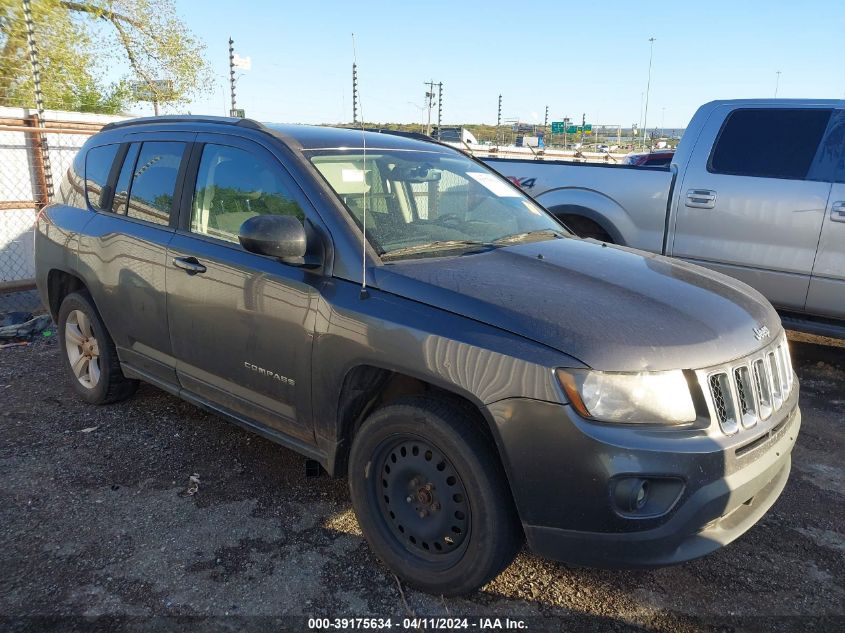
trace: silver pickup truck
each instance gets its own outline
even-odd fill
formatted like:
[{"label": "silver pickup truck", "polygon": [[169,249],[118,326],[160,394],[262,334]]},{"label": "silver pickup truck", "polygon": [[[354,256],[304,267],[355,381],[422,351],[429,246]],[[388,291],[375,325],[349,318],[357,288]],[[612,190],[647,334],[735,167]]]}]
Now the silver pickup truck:
[{"label": "silver pickup truck", "polygon": [[794,329],[845,338],[845,100],[719,100],[701,106],[693,117],[668,168],[537,160],[483,159],[488,165],[514,181],[579,235],[681,258],[738,278],[763,293],[780,312],[785,325]]}]

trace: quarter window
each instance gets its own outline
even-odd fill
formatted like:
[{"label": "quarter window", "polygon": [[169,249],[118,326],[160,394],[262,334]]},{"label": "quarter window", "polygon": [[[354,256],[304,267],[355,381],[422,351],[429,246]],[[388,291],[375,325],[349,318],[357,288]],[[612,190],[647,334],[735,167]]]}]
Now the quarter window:
[{"label": "quarter window", "polygon": [[807,179],[818,150],[820,141],[830,118],[831,110],[813,109],[741,109],[732,113],[724,125],[711,155],[709,168],[712,173],[800,180]]},{"label": "quarter window", "polygon": [[280,178],[279,166],[242,149],[212,144],[206,144],[203,150],[192,205],[191,231],[224,240],[237,243],[239,230],[243,222],[252,217],[266,214],[289,215],[304,220],[303,210],[294,200]]},{"label": "quarter window", "polygon": [[110,203],[108,191],[103,189],[107,183],[111,169],[120,146],[115,144],[91,148],[87,153],[85,165],[86,193],[88,204],[96,210],[104,210]]},{"label": "quarter window", "polygon": [[175,188],[180,165],[185,148],[185,143],[177,142],[143,142],[134,169],[129,196],[127,216],[161,225],[169,225]]}]

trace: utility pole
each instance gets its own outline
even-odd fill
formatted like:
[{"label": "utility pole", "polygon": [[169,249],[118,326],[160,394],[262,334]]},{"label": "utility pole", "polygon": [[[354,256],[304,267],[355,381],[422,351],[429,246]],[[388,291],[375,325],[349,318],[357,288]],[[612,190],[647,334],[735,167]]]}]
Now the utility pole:
[{"label": "utility pole", "polygon": [[544,145],[549,145],[550,137],[548,127],[549,107],[547,104],[545,107],[544,130]]},{"label": "utility pole", "polygon": [[645,138],[647,134],[647,119],[649,99],[651,75],[653,52],[653,43],[656,38],[652,37],[649,39],[650,45],[649,65],[648,72],[648,76],[643,123],[643,149],[645,149]]},{"label": "utility pole", "polygon": [[233,40],[230,36],[229,41],[229,59],[230,81],[231,105],[230,116],[235,116],[236,104],[235,75],[234,54]]},{"label": "utility pole", "polygon": [[776,81],[774,93],[774,98],[777,98],[779,85],[779,81],[781,73],[782,72],[778,70],[777,72],[776,70]]},{"label": "utility pole", "polygon": [[353,124],[357,123],[358,100],[357,77],[357,64],[353,61],[352,70],[352,94],[353,116]]},{"label": "utility pole", "polygon": [[437,140],[441,140],[442,118],[442,97],[443,83],[439,81],[438,86],[438,104],[437,127]]},{"label": "utility pole", "polygon": [[432,80],[424,84],[428,86],[428,89],[425,94],[428,110],[428,117],[426,131],[426,135],[431,136],[431,111],[433,107],[434,99],[435,96],[434,87],[436,84]]},{"label": "utility pole", "polygon": [[500,132],[502,109],[502,96],[503,95],[499,94],[498,99],[498,106],[497,127],[496,131],[497,147],[500,143]]},{"label": "utility pole", "polygon": [[583,146],[585,130],[586,120],[586,116],[584,112],[582,115],[582,122],[580,140],[580,144]]}]

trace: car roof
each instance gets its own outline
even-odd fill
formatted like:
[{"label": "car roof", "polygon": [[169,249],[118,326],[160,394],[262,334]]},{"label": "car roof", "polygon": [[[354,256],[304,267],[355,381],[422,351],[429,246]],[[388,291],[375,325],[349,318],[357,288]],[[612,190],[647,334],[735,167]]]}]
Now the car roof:
[{"label": "car roof", "polygon": [[162,116],[135,118],[108,124],[103,128],[103,132],[135,126],[153,128],[164,126],[171,130],[184,126],[185,130],[197,131],[205,128],[223,126],[262,131],[273,135],[289,145],[301,150],[343,149],[361,149],[366,145],[367,149],[380,150],[388,150],[392,149],[449,152],[454,150],[422,135],[370,128],[364,129],[292,124],[264,123],[253,120],[229,117],[194,115],[164,115]]}]

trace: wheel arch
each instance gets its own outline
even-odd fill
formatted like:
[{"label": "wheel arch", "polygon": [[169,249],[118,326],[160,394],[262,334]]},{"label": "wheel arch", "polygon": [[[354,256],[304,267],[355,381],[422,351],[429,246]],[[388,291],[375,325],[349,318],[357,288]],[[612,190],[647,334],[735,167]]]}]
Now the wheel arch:
[{"label": "wheel arch", "polygon": [[60,307],[64,298],[70,294],[81,290],[88,291],[88,288],[82,278],[77,275],[62,269],[54,268],[48,272],[47,279],[47,299],[48,303],[47,307],[54,320],[57,320]]},{"label": "wheel arch", "polygon": [[446,400],[455,406],[467,412],[468,418],[484,433],[497,453],[507,474],[508,470],[494,421],[486,407],[471,394],[460,389],[455,385],[443,385],[411,372],[369,363],[353,365],[346,373],[337,396],[336,449],[326,465],[329,473],[333,475],[344,475],[347,465],[350,448],[355,435],[363,422],[370,413],[379,407],[406,396],[415,395],[428,395]]},{"label": "wheel arch", "polygon": [[612,240],[615,244],[626,245],[625,235],[630,233],[635,228],[628,214],[620,204],[608,196],[590,189],[576,188],[562,188],[546,192],[537,197],[537,201],[557,217],[568,215],[586,218],[604,231]]}]

